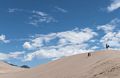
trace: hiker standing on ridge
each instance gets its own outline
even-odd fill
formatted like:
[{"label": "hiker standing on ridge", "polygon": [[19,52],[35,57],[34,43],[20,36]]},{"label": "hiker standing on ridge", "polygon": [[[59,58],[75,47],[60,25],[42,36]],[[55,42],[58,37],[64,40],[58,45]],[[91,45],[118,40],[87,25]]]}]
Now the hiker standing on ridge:
[{"label": "hiker standing on ridge", "polygon": [[111,47],[108,45],[109,40],[110,39],[106,39],[105,43],[106,43],[105,47],[107,50]]},{"label": "hiker standing on ridge", "polygon": [[107,43],[106,45],[106,49],[108,49],[110,47]]}]

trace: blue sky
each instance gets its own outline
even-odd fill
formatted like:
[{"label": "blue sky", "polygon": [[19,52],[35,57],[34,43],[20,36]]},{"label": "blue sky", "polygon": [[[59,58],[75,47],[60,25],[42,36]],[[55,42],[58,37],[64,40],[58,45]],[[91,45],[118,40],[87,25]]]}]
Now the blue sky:
[{"label": "blue sky", "polygon": [[91,51],[104,49],[104,46],[107,42],[111,47],[110,49],[120,50],[120,0],[18,0],[1,0],[0,3],[0,60],[5,60],[12,63],[19,65],[28,64],[26,65],[33,66],[37,66],[35,65],[46,63],[50,61],[58,59],[62,57]]}]

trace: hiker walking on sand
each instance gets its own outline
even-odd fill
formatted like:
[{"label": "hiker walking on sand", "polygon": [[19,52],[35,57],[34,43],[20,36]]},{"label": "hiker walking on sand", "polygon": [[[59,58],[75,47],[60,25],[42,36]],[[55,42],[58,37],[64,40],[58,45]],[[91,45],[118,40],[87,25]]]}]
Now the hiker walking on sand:
[{"label": "hiker walking on sand", "polygon": [[88,57],[92,56],[91,55],[90,51],[88,54]]}]

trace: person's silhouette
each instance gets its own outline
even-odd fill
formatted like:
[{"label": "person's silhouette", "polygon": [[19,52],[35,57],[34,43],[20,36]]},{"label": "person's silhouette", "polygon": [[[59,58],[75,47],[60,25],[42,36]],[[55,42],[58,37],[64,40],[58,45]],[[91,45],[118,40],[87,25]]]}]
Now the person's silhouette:
[{"label": "person's silhouette", "polygon": [[110,47],[107,43],[106,45],[106,49],[108,49]]},{"label": "person's silhouette", "polygon": [[88,57],[92,56],[91,55],[90,51],[88,54]]}]

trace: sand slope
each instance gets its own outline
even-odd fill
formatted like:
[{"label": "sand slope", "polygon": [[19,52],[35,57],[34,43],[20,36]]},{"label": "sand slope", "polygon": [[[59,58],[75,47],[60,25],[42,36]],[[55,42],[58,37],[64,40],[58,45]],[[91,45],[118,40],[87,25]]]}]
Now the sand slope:
[{"label": "sand slope", "polygon": [[62,59],[51,62],[47,64],[43,65],[23,71],[18,73],[18,72],[16,73],[0,74],[0,78],[120,78],[120,51],[110,51],[106,50],[108,51],[101,51],[93,53],[91,57],[87,57],[87,56],[86,52],[85,54],[81,54],[68,57],[66,57]]},{"label": "sand slope", "polygon": [[16,72],[25,70],[25,69],[18,67],[10,65],[9,64],[2,61],[0,61],[0,74],[3,74]]}]

